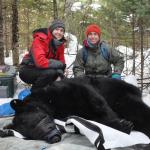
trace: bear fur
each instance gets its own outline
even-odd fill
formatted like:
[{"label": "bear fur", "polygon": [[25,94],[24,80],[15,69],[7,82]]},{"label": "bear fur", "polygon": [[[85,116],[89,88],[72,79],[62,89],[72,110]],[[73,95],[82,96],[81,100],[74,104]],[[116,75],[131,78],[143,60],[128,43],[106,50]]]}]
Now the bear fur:
[{"label": "bear fur", "polygon": [[83,78],[78,78],[66,79],[59,81],[54,82],[51,84],[43,88],[36,89],[32,91],[32,96],[42,99],[44,103],[50,103],[51,106],[55,108],[54,118],[58,118],[59,119],[67,117],[72,115],[76,115],[81,117],[99,122],[129,134],[134,124],[134,130],[140,131],[144,133],[150,137],[150,107],[145,104],[142,100],[142,94],[140,90],[136,87],[132,85],[121,80],[112,79],[108,78],[93,78],[85,77]]},{"label": "bear fur", "polygon": [[61,140],[61,135],[60,131],[56,128],[56,126],[52,117],[51,117],[53,113],[52,109],[46,109],[48,108],[46,104],[39,102],[41,101],[36,102],[34,98],[33,100],[31,96],[30,98],[27,99],[29,100],[23,101],[16,99],[12,100],[10,104],[11,106],[15,111],[15,116],[13,119],[11,124],[9,124],[3,128],[5,130],[0,130],[0,135],[1,137],[14,136],[14,134],[11,129],[12,129],[18,132],[23,135],[26,139],[39,140],[44,140],[48,142],[49,143],[55,143]]},{"label": "bear fur", "polygon": [[[74,115],[78,116],[104,124],[124,132],[129,133],[132,129],[134,124],[134,130],[140,131],[144,133],[150,137],[150,109],[142,100],[142,96],[140,90],[136,87],[123,81],[118,80],[114,79],[104,78],[93,78],[83,77],[85,78],[80,78],[64,79],[60,81],[56,81],[45,86],[37,88],[37,87],[32,89],[31,95],[27,96],[24,101],[14,100],[11,102],[11,106],[16,110],[16,114],[13,120],[12,125],[6,128],[11,128],[19,132],[28,138],[33,139],[40,139],[45,140],[52,143],[56,142],[60,140],[60,134],[56,131],[56,127],[53,118],[62,119]],[[50,118],[43,123],[40,123],[43,118]],[[40,132],[35,132],[39,129],[35,126],[39,124]],[[47,137],[54,137],[54,140],[51,139]],[[49,129],[48,124],[52,124]],[[44,128],[45,125],[48,128]],[[55,138],[55,133],[56,135],[56,141]],[[55,132],[51,131],[55,130]]]}]

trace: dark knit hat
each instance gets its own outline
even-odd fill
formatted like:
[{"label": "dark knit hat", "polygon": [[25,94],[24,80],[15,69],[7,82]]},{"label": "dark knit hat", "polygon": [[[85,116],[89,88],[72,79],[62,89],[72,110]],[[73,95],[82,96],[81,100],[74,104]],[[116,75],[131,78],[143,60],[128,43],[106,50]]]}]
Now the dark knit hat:
[{"label": "dark knit hat", "polygon": [[57,28],[58,27],[60,27],[64,29],[65,32],[65,26],[63,22],[61,20],[57,19],[53,21],[49,27],[50,31],[53,32],[53,30]]},{"label": "dark knit hat", "polygon": [[90,32],[96,32],[100,37],[101,33],[101,30],[99,26],[95,24],[90,24],[92,25],[87,26],[85,33],[85,34],[87,37]]}]

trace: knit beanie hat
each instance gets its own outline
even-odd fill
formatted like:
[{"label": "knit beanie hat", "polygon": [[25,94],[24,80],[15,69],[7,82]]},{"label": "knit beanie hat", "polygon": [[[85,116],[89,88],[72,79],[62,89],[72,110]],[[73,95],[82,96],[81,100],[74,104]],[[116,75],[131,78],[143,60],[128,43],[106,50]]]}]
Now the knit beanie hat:
[{"label": "knit beanie hat", "polygon": [[89,33],[92,32],[96,32],[100,37],[101,33],[101,30],[99,26],[95,24],[91,24],[88,26],[87,27],[85,31],[85,35],[88,36]]},{"label": "knit beanie hat", "polygon": [[50,31],[53,32],[53,30],[57,28],[58,27],[60,27],[64,29],[65,32],[65,26],[63,22],[61,20],[57,19],[53,21],[49,27]]}]

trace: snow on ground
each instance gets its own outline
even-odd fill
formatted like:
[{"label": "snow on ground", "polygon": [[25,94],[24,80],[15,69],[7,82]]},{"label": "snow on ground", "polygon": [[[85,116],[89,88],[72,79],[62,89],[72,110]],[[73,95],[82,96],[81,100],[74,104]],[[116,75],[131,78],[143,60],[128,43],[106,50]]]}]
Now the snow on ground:
[{"label": "snow on ground", "polygon": [[[126,60],[127,60],[124,65],[124,68],[122,76],[123,75],[127,75],[131,74],[133,66],[133,58],[132,53],[133,55],[133,50],[130,48],[129,48],[121,45],[116,48],[116,49],[123,53]],[[144,52],[144,78],[145,78],[149,77],[150,73],[150,49],[145,49]],[[140,52],[136,52],[135,57],[135,73],[137,78],[140,78],[141,66],[141,56]],[[145,82],[149,82],[148,80],[146,81],[145,79]]]},{"label": "snow on ground", "polygon": [[148,95],[143,95],[143,100],[149,107],[150,105],[150,94],[146,94]]},{"label": "snow on ground", "polygon": [[133,50],[131,48],[123,46],[124,45],[121,45],[116,48],[116,49],[123,53],[124,54],[128,56],[132,56],[133,54]]},{"label": "snow on ground", "polygon": [[76,2],[72,5],[71,10],[72,11],[76,11],[81,10],[82,6],[82,3],[80,2]]},{"label": "snow on ground", "polygon": [[[136,77],[133,75],[129,75],[125,77],[124,80],[125,81],[137,87],[138,87],[138,85]],[[150,94],[148,94],[145,92],[143,92],[147,94],[143,94],[143,100],[149,107],[150,105]]]},{"label": "snow on ground", "polygon": [[125,81],[137,87],[138,87],[137,78],[133,75],[129,75],[125,77],[124,80]]}]

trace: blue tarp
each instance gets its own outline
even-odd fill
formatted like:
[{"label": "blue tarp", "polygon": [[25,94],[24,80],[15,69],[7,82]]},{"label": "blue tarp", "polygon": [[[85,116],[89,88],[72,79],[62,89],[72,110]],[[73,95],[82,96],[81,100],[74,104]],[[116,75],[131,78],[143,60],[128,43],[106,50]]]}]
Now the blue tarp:
[{"label": "blue tarp", "polygon": [[[10,103],[10,102],[6,103],[5,103],[1,105],[0,106],[0,117],[2,117],[11,116],[15,114],[15,111],[11,108]],[[22,100],[28,95],[31,93],[30,90],[31,89],[25,89],[21,91],[18,95],[18,99]]]},{"label": "blue tarp", "polygon": [[15,114],[15,111],[11,108],[10,103],[6,103],[1,105],[0,106],[0,117],[2,117],[11,116]]}]

